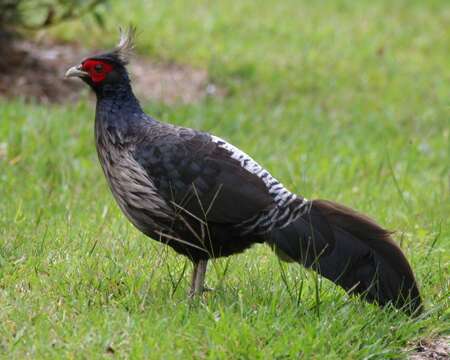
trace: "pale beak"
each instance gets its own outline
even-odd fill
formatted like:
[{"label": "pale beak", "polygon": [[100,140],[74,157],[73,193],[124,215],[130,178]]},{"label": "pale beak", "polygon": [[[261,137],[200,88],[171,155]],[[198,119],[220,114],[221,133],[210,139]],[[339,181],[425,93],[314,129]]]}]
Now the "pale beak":
[{"label": "pale beak", "polygon": [[77,66],[74,66],[68,69],[66,73],[65,74],[65,78],[74,77],[80,77],[80,78],[88,76],[88,73],[82,70],[81,64]]}]

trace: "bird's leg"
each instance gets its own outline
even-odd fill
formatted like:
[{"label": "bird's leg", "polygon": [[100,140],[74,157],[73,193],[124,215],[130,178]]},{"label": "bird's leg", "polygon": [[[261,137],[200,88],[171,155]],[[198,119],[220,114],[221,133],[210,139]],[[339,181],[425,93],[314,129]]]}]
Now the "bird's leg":
[{"label": "bird's leg", "polygon": [[200,260],[198,266],[196,277],[195,286],[195,290],[194,290],[196,294],[200,294],[203,293],[204,289],[204,284],[207,267],[207,260]]},{"label": "bird's leg", "polygon": [[205,277],[207,266],[207,260],[199,260],[198,262],[194,262],[194,267],[192,277],[191,286],[189,294],[190,297],[193,297],[197,295],[201,295],[205,289],[204,284]]},{"label": "bird's leg", "polygon": [[191,280],[191,286],[189,292],[189,297],[193,297],[194,296],[196,279],[198,270],[199,262],[193,262],[193,268]]}]

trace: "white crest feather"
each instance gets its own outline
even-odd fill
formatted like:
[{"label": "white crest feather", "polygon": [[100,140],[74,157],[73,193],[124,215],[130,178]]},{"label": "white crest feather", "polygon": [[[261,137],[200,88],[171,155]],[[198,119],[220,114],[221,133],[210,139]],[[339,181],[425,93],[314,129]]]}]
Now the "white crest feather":
[{"label": "white crest feather", "polygon": [[115,56],[124,64],[128,64],[129,60],[133,53],[134,45],[134,40],[136,32],[136,28],[130,25],[126,30],[120,29],[120,38],[119,42],[114,51]]}]

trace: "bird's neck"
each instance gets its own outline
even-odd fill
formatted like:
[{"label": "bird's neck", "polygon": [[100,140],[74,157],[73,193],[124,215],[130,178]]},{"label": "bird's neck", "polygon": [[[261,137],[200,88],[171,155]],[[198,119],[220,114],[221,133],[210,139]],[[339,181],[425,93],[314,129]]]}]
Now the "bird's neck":
[{"label": "bird's neck", "polygon": [[143,111],[138,100],[135,96],[129,83],[127,81],[126,83],[113,85],[105,84],[102,88],[97,90],[97,99],[96,114],[97,120],[99,120],[107,125],[117,126],[124,129],[136,122],[140,118],[142,117]]},{"label": "bird's neck", "polygon": [[97,99],[96,114],[95,129],[97,141],[103,136],[115,139],[120,143],[136,136],[142,131],[142,127],[151,123],[156,123],[156,121],[144,113],[138,101],[133,92],[129,83],[117,84],[113,86],[105,85],[101,90],[97,92]]},{"label": "bird's neck", "polygon": [[97,97],[97,106],[110,106],[113,104],[121,104],[125,105],[130,108],[141,110],[139,102],[135,96],[129,82],[125,82],[120,84],[107,84],[95,90]]}]

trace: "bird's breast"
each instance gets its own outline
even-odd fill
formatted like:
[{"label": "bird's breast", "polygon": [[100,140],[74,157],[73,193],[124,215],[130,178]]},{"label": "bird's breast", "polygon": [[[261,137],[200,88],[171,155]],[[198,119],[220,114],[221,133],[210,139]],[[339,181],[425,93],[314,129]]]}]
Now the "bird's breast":
[{"label": "bird's breast", "polygon": [[97,138],[97,150],[100,163],[110,188],[119,206],[124,213],[133,224],[142,231],[146,233],[163,228],[164,220],[170,219],[171,209],[167,203],[159,194],[150,176],[133,157],[131,148],[124,146],[117,146],[101,136]]}]

